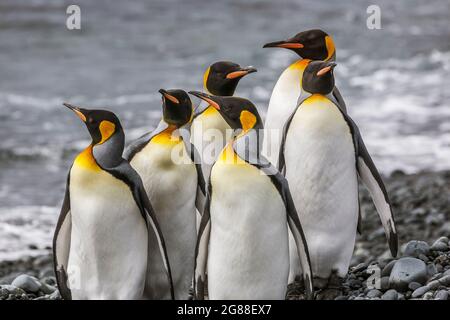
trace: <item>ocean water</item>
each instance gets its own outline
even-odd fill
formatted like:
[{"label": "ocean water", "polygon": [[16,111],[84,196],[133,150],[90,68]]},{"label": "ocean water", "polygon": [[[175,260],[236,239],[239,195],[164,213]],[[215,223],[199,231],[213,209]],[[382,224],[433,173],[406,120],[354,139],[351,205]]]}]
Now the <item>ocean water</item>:
[{"label": "ocean water", "polygon": [[[62,199],[67,171],[75,155],[89,143],[89,136],[82,123],[60,104],[65,101],[93,108],[107,108],[118,114],[126,131],[128,141],[153,128],[161,115],[159,88],[201,89],[202,75],[209,64],[218,60],[231,60],[241,64],[255,66],[260,71],[247,77],[240,83],[237,94],[252,99],[264,116],[272,89],[282,70],[297,58],[292,53],[281,49],[261,49],[264,43],[289,37],[302,30],[321,27],[334,37],[337,47],[336,82],[347,103],[350,114],[359,125],[369,150],[381,172],[387,175],[398,169],[409,173],[450,168],[450,19],[450,3],[446,0],[312,1],[256,1],[159,0],[155,1],[134,0],[121,2],[80,0],[82,31],[70,31],[65,28],[66,8],[73,1],[51,0],[1,0],[0,8],[0,259],[12,259],[27,254],[38,254],[48,250]],[[382,30],[369,30],[366,26],[366,7],[374,2],[380,6]]]}]

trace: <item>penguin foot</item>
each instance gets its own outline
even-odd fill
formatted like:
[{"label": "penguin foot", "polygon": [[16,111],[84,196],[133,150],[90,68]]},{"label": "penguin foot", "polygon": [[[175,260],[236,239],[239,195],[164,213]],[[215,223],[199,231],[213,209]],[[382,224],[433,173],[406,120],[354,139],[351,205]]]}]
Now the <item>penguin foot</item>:
[{"label": "penguin foot", "polygon": [[[334,300],[337,296],[342,295],[342,286],[343,278],[338,276],[336,271],[333,270],[333,271],[330,276],[327,280],[327,283],[325,287],[320,291],[318,293],[316,297],[317,300]],[[315,283],[316,285],[316,279],[314,279]]]},{"label": "penguin foot", "polygon": [[296,278],[294,282],[288,285],[285,299],[288,300],[306,300],[306,296],[304,292],[305,290],[304,284]]},{"label": "penguin foot", "polygon": [[342,290],[335,288],[326,288],[317,293],[316,300],[333,300],[337,297],[341,295],[342,295]]},{"label": "penguin foot", "polygon": [[190,288],[188,292],[188,296],[187,300],[194,300],[194,292],[195,294],[194,289],[195,288],[191,287]]}]

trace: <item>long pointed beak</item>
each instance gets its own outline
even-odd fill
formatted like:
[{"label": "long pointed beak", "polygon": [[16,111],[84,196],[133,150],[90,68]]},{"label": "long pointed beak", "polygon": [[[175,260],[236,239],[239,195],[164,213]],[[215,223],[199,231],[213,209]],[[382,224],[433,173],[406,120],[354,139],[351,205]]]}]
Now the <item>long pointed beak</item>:
[{"label": "long pointed beak", "polygon": [[82,111],[81,108],[74,106],[68,103],[64,103],[62,104],[71,110],[84,122],[86,122],[86,117]]},{"label": "long pointed beak", "polygon": [[215,108],[215,109],[220,110],[220,106],[217,102],[213,100],[213,96],[210,95],[202,92],[196,91],[189,91],[188,93],[197,97],[205,101]]},{"label": "long pointed beak", "polygon": [[325,74],[330,71],[335,68],[337,64],[334,62],[328,62],[326,67],[325,67],[321,69],[317,72],[317,76],[321,76]]},{"label": "long pointed beak", "polygon": [[242,77],[251,73],[257,72],[257,69],[253,67],[249,66],[248,67],[242,68],[240,70],[228,73],[226,76],[227,79],[233,79]]},{"label": "long pointed beak", "polygon": [[277,41],[268,43],[263,46],[263,48],[280,48],[295,49],[299,49],[304,47],[304,45],[300,43],[296,42],[292,40],[283,40],[281,41]]},{"label": "long pointed beak", "polygon": [[166,90],[162,89],[161,88],[158,92],[162,94],[164,98],[165,98],[177,104],[179,104],[180,103],[178,99],[175,97],[169,94]]}]

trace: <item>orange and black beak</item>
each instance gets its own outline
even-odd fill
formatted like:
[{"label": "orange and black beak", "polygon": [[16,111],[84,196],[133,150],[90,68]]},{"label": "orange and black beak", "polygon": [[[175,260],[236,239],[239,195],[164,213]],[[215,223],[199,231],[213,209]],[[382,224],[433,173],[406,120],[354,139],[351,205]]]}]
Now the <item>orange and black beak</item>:
[{"label": "orange and black beak", "polygon": [[85,110],[81,108],[74,106],[68,103],[64,103],[62,104],[71,110],[84,122],[86,122],[86,119]]},{"label": "orange and black beak", "polygon": [[239,70],[228,73],[226,76],[227,79],[233,79],[240,78],[247,75],[251,73],[257,72],[257,69],[253,67],[249,66],[250,67],[240,68],[240,70]]},{"label": "orange and black beak", "polygon": [[296,49],[300,49],[304,47],[304,45],[296,40],[294,39],[290,39],[286,40],[278,41],[268,43],[263,46],[263,48],[279,48]]},{"label": "orange and black beak", "polygon": [[165,99],[169,100],[174,103],[179,104],[180,102],[177,98],[172,95],[165,90],[164,89],[160,89],[159,91]]},{"label": "orange and black beak", "polygon": [[201,99],[202,100],[206,101],[206,102],[217,110],[219,110],[221,109],[219,104],[214,97],[208,94],[202,92],[196,91],[189,91],[188,93],[197,97]]},{"label": "orange and black beak", "polygon": [[321,76],[329,72],[335,68],[337,64],[334,62],[328,62],[326,66],[320,69],[316,74],[317,76]]}]

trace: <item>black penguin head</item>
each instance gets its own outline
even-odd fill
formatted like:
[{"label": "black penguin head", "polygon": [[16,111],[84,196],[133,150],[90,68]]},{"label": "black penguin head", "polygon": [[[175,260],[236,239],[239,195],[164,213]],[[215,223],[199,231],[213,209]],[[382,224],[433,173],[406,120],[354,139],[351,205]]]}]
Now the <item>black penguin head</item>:
[{"label": "black penguin head", "polygon": [[163,119],[167,124],[171,125],[175,125],[176,127],[180,127],[191,121],[192,116],[193,112],[192,104],[189,95],[185,91],[177,89],[173,89],[169,90],[160,89],[159,91],[162,95],[163,109]]},{"label": "black penguin head", "polygon": [[315,93],[324,95],[328,94],[332,92],[335,84],[333,70],[336,65],[336,63],[329,61],[313,61],[308,64],[303,74],[302,85],[304,90],[310,93],[315,94]]},{"label": "black penguin head", "polygon": [[328,34],[321,30],[317,29],[313,29],[298,33],[293,37],[286,40],[278,41],[265,44],[262,48],[284,48],[292,50],[304,59],[317,60],[335,60],[335,46],[332,38]]},{"label": "black penguin head", "polygon": [[196,91],[190,91],[189,93],[205,101],[219,111],[222,116],[233,129],[241,129],[245,132],[251,129],[263,129],[263,124],[261,118],[254,104],[248,100],[237,97],[219,96],[215,96]]},{"label": "black penguin head", "polygon": [[223,96],[232,96],[237,86],[239,81],[246,75],[257,71],[254,67],[242,67],[235,63],[227,61],[220,61],[211,65],[206,71],[204,75],[204,89],[214,95]]},{"label": "black penguin head", "polygon": [[92,138],[92,145],[102,144],[114,135],[114,134],[119,133],[123,134],[123,130],[119,120],[115,114],[109,111],[105,110],[94,110],[86,109],[74,106],[67,103],[62,104],[73,111],[85,124]]}]

